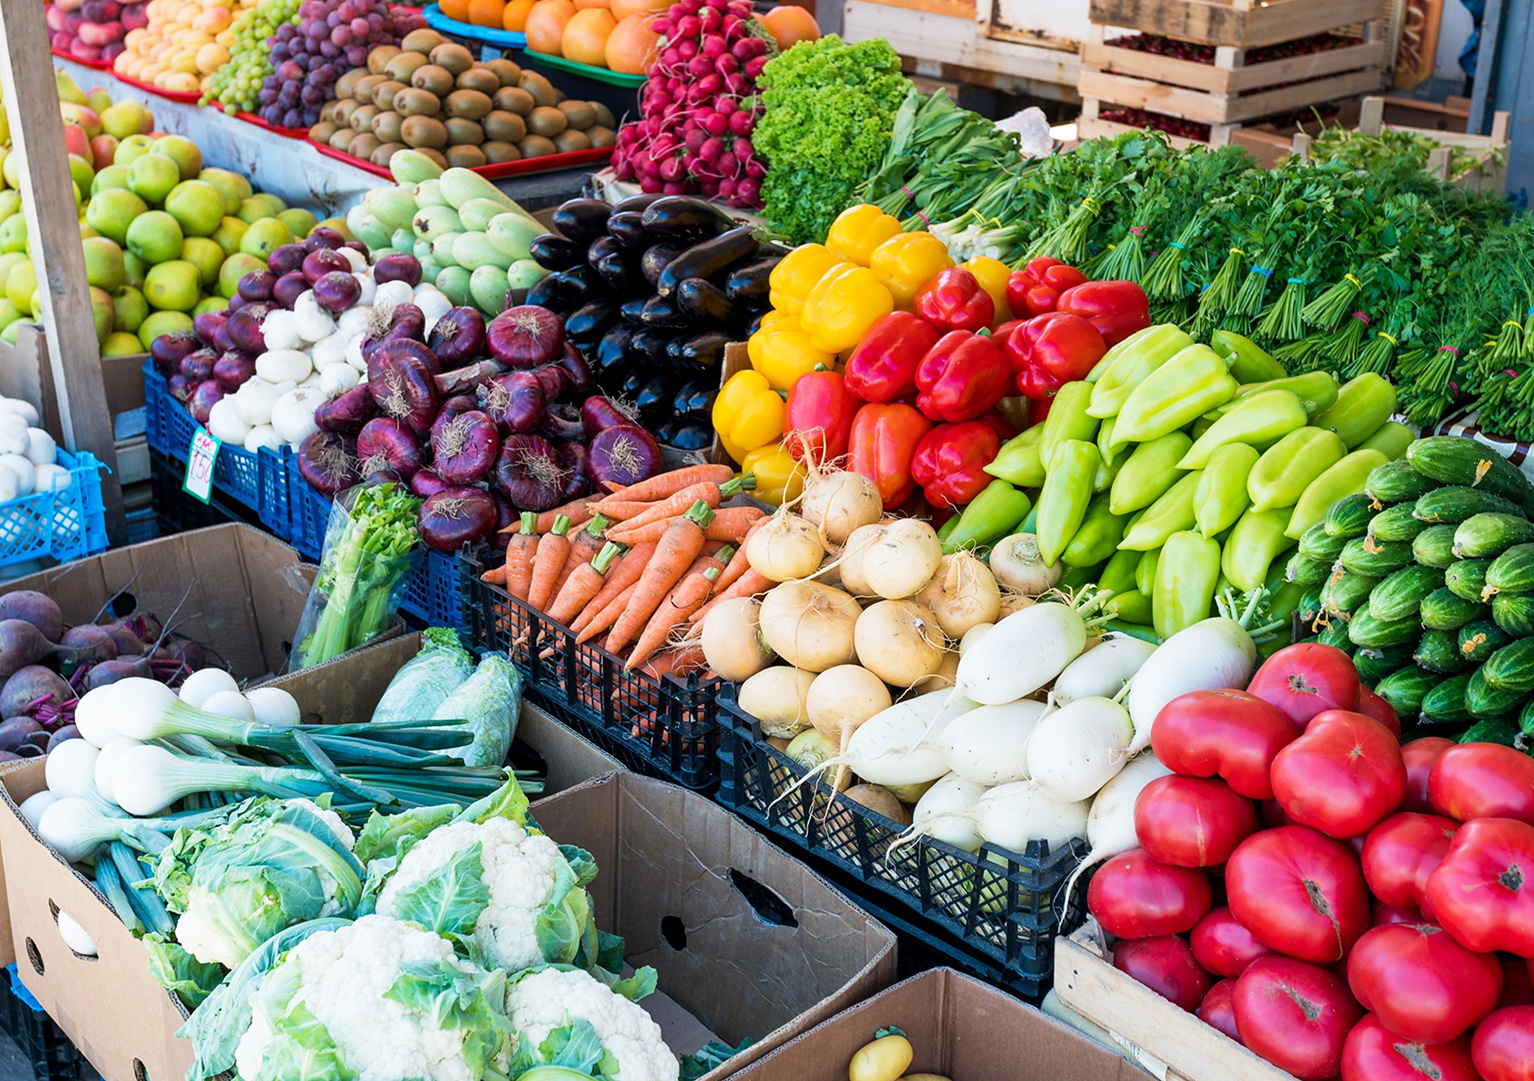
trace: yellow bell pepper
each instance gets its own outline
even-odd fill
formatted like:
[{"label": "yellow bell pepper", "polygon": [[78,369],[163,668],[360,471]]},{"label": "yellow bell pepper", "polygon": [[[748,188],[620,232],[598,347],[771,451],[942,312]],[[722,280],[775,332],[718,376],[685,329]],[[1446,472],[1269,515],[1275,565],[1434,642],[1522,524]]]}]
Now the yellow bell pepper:
[{"label": "yellow bell pepper", "polygon": [[880,244],[903,232],[899,220],[871,204],[859,204],[841,213],[830,227],[825,247],[838,258],[867,267],[873,252]]},{"label": "yellow bell pepper", "polygon": [[894,301],[890,291],[881,283],[871,269],[844,263],[841,268],[826,275],[807,297],[801,315],[801,324],[815,347],[833,354],[855,347],[874,323],[894,309]]},{"label": "yellow bell pepper", "polygon": [[751,494],[757,499],[776,506],[801,496],[805,474],[803,470],[780,442],[759,448],[747,454],[741,464],[742,471],[754,473],[757,487]]},{"label": "yellow bell pepper", "polygon": [[770,387],[765,377],[753,370],[737,372],[720,389],[711,412],[711,420],[725,450],[736,462],[741,462],[750,452],[779,440],[782,436],[785,407],[785,397]]},{"label": "yellow bell pepper", "polygon": [[941,240],[927,232],[910,232],[893,236],[873,251],[869,265],[876,278],[892,295],[897,307],[908,311],[918,290],[941,271],[954,266],[954,262]]},{"label": "yellow bell pepper", "polygon": [[1011,270],[1007,265],[996,259],[984,256],[976,256],[959,265],[972,273],[981,287],[993,300],[995,315],[992,323],[993,327],[1010,320],[1014,317],[1007,302],[1006,289]]},{"label": "yellow bell pepper", "polygon": [[769,279],[769,298],[774,310],[791,315],[798,315],[809,293],[827,272],[843,262],[823,246],[811,243],[796,248],[781,260],[772,270]]},{"label": "yellow bell pepper", "polygon": [[793,317],[782,316],[770,326],[766,324],[748,339],[747,346],[752,368],[763,376],[774,391],[788,392],[800,376],[819,367],[830,368],[836,362],[835,354],[814,347],[809,335]]}]

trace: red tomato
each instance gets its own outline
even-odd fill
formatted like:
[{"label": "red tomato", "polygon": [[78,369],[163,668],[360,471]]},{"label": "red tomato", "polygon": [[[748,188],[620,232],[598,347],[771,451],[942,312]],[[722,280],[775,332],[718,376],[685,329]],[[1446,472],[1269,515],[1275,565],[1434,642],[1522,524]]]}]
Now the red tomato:
[{"label": "red tomato", "polygon": [[1120,938],[1135,939],[1170,935],[1190,931],[1209,910],[1212,903],[1212,890],[1206,874],[1203,870],[1169,866],[1154,860],[1141,848],[1108,860],[1094,875],[1088,889],[1088,909],[1108,932]]},{"label": "red tomato", "polygon": [[1269,955],[1252,963],[1238,980],[1233,996],[1235,1018],[1242,1042],[1255,1053],[1303,1081],[1325,1081],[1338,1076],[1344,1040],[1363,1013],[1342,980],[1324,968],[1290,958]]},{"label": "red tomato", "polygon": [[1512,818],[1534,825],[1534,758],[1507,746],[1489,743],[1466,743],[1446,749],[1435,763],[1429,776],[1428,797],[1436,811],[1462,821],[1477,818]]},{"label": "red tomato", "polygon": [[1446,750],[1457,745],[1454,741],[1440,737],[1424,737],[1402,744],[1402,756],[1408,775],[1407,791],[1399,810],[1412,812],[1433,813],[1433,808],[1428,798],[1428,783],[1431,770],[1440,755]]},{"label": "red tomato", "polygon": [[1241,1042],[1236,1025],[1233,1004],[1233,994],[1236,983],[1235,979],[1228,978],[1215,983],[1206,994],[1197,1011],[1197,1016],[1207,1024],[1221,1032],[1233,1040]]},{"label": "red tomato", "polygon": [[1213,867],[1224,863],[1237,845],[1259,827],[1254,803],[1234,793],[1223,780],[1172,776],[1158,777],[1138,793],[1134,813],[1136,836],[1147,853],[1161,862],[1184,867]]},{"label": "red tomato", "polygon": [[1534,957],[1534,826],[1513,819],[1499,818],[1468,821],[1457,830],[1448,854],[1427,880],[1425,894],[1436,920],[1463,945],[1478,952],[1507,951],[1526,958]]},{"label": "red tomato", "polygon": [[1370,831],[1365,840],[1361,860],[1364,877],[1375,897],[1386,905],[1404,908],[1415,907],[1431,920],[1431,909],[1424,906],[1423,892],[1428,876],[1448,852],[1457,824],[1453,820],[1440,816],[1402,812],[1390,816]]},{"label": "red tomato", "polygon": [[1423,917],[1414,907],[1408,908],[1379,904],[1374,907],[1373,926],[1377,927],[1395,924],[1421,922]]},{"label": "red tomato", "polygon": [[1468,1030],[1494,1009],[1501,990],[1502,968],[1494,955],[1467,950],[1435,924],[1393,924],[1371,929],[1360,938],[1347,958],[1349,988],[1362,1006],[1375,1013],[1391,1032],[1414,1041],[1433,1045],[1454,1039]]},{"label": "red tomato", "polygon": [[1314,717],[1328,710],[1356,710],[1359,704],[1360,684],[1356,668],[1348,654],[1335,647],[1312,642],[1289,645],[1279,650],[1266,660],[1254,675],[1247,688],[1249,693],[1275,706],[1289,718],[1299,731],[1303,732]]},{"label": "red tomato", "polygon": [[1384,699],[1368,687],[1361,687],[1357,711],[1381,723],[1399,740],[1402,730],[1399,718],[1392,706]]},{"label": "red tomato", "polygon": [[1344,1045],[1341,1063],[1341,1081],[1481,1081],[1472,1063],[1471,1044],[1468,1035],[1446,1042],[1431,1044],[1407,1041],[1389,1031],[1374,1014],[1368,1014],[1349,1033]]},{"label": "red tomato", "polygon": [[1209,974],[1199,967],[1188,944],[1178,935],[1116,942],[1113,953],[1113,965],[1187,1012],[1196,1010],[1213,982]]},{"label": "red tomato", "polygon": [[1269,799],[1273,793],[1268,774],[1275,754],[1297,735],[1291,722],[1273,706],[1245,692],[1233,690],[1196,691],[1173,699],[1159,712],[1152,727],[1152,748],[1158,759],[1174,773],[1187,776],[1223,778],[1237,794],[1253,799]]},{"label": "red tomato", "polygon": [[1276,799],[1267,799],[1261,803],[1261,817],[1265,828],[1276,828],[1284,826],[1297,824],[1286,813]]},{"label": "red tomato", "polygon": [[1234,917],[1265,945],[1281,953],[1318,964],[1329,964],[1343,959],[1370,924],[1367,890],[1357,860],[1345,845],[1305,826],[1289,826],[1254,834],[1239,846],[1225,866],[1228,903]]},{"label": "red tomato", "polygon": [[1191,932],[1190,941],[1194,956],[1200,966],[1218,976],[1233,978],[1238,976],[1256,959],[1271,952],[1234,918],[1228,907],[1220,906],[1211,910]]},{"label": "red tomato", "polygon": [[1483,1081],[1534,1081],[1534,1006],[1516,1006],[1498,1010],[1488,1016],[1476,1030],[1472,1043],[1472,1056],[1475,1067]]},{"label": "red tomato", "polygon": [[1275,797],[1291,818],[1340,840],[1363,834],[1397,809],[1405,790],[1406,774],[1398,742],[1383,725],[1359,713],[1338,710],[1321,713],[1310,721],[1303,735],[1277,753],[1271,773]]},{"label": "red tomato", "polygon": [[1534,966],[1534,962],[1527,962],[1523,959],[1506,955],[1499,957],[1503,975],[1502,991],[1498,1001],[1498,1008],[1520,1005],[1534,1005],[1534,973],[1530,973]]}]

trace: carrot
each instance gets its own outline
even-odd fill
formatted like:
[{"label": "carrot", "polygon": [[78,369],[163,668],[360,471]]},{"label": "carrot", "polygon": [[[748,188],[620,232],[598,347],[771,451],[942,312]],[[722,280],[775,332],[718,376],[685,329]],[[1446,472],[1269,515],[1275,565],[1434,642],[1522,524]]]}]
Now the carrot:
[{"label": "carrot", "polygon": [[634,595],[608,637],[605,647],[609,652],[617,653],[632,641],[663,602],[667,593],[686,573],[692,561],[700,552],[705,539],[704,531],[714,517],[714,513],[702,500],[695,502],[687,514],[666,524],[657,542],[656,550],[636,585]]},{"label": "carrot", "polygon": [[541,534],[551,531],[555,520],[562,514],[571,519],[571,530],[578,528],[590,520],[592,515],[587,505],[589,497],[584,496],[553,509],[543,512],[537,516],[537,531]]},{"label": "carrot", "polygon": [[715,556],[702,558],[677,584],[647,623],[625,665],[625,669],[631,670],[644,662],[661,647],[672,630],[687,619],[704,604],[733,552],[731,548],[724,548]]},{"label": "carrot", "polygon": [[750,568],[750,562],[746,555],[745,546],[754,532],[766,521],[765,517],[752,524],[733,557],[727,565],[715,584],[714,595],[718,594],[729,587]]},{"label": "carrot", "polygon": [[523,512],[520,516],[520,531],[512,535],[508,541],[502,582],[510,594],[520,600],[527,600],[531,581],[533,560],[540,540],[535,532],[536,515],[531,512]]},{"label": "carrot", "polygon": [[658,679],[665,675],[673,675],[682,679],[689,671],[703,666],[705,662],[700,648],[696,646],[686,646],[664,652],[650,659],[640,668],[644,673]]},{"label": "carrot", "polygon": [[734,477],[734,470],[726,465],[707,464],[680,468],[647,479],[614,491],[607,497],[593,504],[593,510],[606,513],[604,504],[609,500],[631,502],[661,500],[691,485],[711,480],[717,484],[722,484]]},{"label": "carrot", "polygon": [[622,501],[605,505],[601,513],[609,519],[615,521],[624,521],[632,518],[648,510],[657,504],[649,501],[636,501],[630,502]]},{"label": "carrot", "polygon": [[595,638],[612,627],[625,611],[637,588],[637,584],[631,584],[614,597],[577,635],[576,643],[584,643]]},{"label": "carrot", "polygon": [[692,485],[654,504],[647,510],[627,520],[624,525],[625,529],[638,527],[660,519],[669,519],[683,514],[695,501],[702,500],[711,508],[717,508],[723,502],[744,490],[755,489],[755,476],[748,473],[721,485],[710,481]]},{"label": "carrot", "polygon": [[608,541],[601,549],[596,557],[590,562],[577,565],[556,594],[549,607],[548,615],[557,622],[566,624],[596,597],[604,583],[609,569],[622,552],[621,547]]},{"label": "carrot", "polygon": [[656,546],[652,543],[636,546],[625,553],[615,566],[610,568],[602,588],[590,601],[571,625],[571,629],[579,633],[617,596],[637,581],[645,565],[654,552]]},{"label": "carrot", "polygon": [[719,589],[716,582],[715,592],[701,608],[693,616],[693,627],[699,627],[709,611],[718,603],[727,600],[752,596],[770,589],[776,584],[764,575],[749,568],[732,583],[723,589]]},{"label": "carrot", "polygon": [[504,564],[498,567],[490,568],[481,575],[481,580],[487,584],[500,585],[504,586],[506,581],[507,569]]},{"label": "carrot", "polygon": [[552,531],[543,535],[539,540],[532,570],[532,578],[527,602],[536,609],[542,611],[552,595],[552,588],[569,552],[570,541],[567,534],[570,524],[569,517],[560,514],[555,520]]},{"label": "carrot", "polygon": [[766,512],[755,506],[722,508],[707,528],[705,536],[710,540],[723,540],[738,544],[742,543],[750,528],[758,521],[766,517]]},{"label": "carrot", "polygon": [[602,535],[608,524],[607,519],[600,514],[595,516],[586,528],[572,534],[572,539],[566,559],[557,576],[550,595],[550,601],[557,597],[561,589],[578,566],[589,564],[605,544]]}]

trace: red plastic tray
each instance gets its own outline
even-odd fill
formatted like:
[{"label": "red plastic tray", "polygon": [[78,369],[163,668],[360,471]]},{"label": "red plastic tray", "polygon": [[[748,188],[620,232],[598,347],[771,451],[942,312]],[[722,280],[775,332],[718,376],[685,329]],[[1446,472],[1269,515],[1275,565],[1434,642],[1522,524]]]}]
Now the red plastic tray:
[{"label": "red plastic tray", "polygon": [[76,57],[66,52],[50,47],[50,51],[55,57],[90,68],[97,70],[110,71],[112,67],[112,62],[103,60],[89,60]]},{"label": "red plastic tray", "polygon": [[[477,167],[473,167],[471,171],[487,179],[495,180],[513,176],[534,174],[605,162],[611,158],[614,147],[604,147]],[[306,140],[323,154],[383,178],[392,179],[392,175],[387,167],[364,161],[314,140]]]},{"label": "red plastic tray", "polygon": [[263,120],[256,114],[241,111],[234,114],[237,119],[280,136],[295,139],[307,139],[307,128],[294,129],[271,124]]},{"label": "red plastic tray", "polygon": [[114,71],[114,77],[126,84],[162,98],[175,102],[185,104],[195,104],[201,101],[201,92],[171,92],[140,81]]}]

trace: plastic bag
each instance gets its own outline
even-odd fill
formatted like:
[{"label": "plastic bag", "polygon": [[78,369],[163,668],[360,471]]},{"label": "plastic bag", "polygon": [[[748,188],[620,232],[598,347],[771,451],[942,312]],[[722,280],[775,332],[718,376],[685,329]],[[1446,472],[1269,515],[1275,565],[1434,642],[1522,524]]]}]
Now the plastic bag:
[{"label": "plastic bag", "polygon": [[472,745],[454,749],[451,753],[462,756],[467,766],[501,766],[506,760],[520,714],[522,691],[521,676],[506,657],[492,652],[482,659],[472,675],[458,686],[435,710],[432,719],[457,719],[466,722],[475,733]]},{"label": "plastic bag", "polygon": [[473,672],[472,657],[461,646],[456,634],[451,629],[438,627],[424,630],[422,650],[398,670],[384,691],[371,717],[372,722],[428,719],[438,708]]}]

